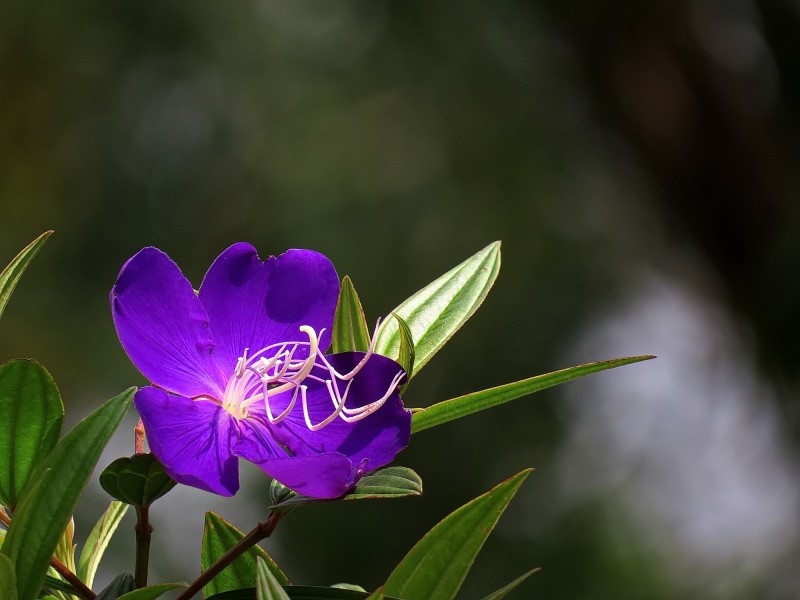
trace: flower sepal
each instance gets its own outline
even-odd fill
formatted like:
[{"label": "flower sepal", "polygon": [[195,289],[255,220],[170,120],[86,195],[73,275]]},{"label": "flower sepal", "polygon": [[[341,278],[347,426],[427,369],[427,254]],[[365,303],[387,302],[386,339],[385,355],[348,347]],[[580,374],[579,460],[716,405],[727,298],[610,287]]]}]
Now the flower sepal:
[{"label": "flower sepal", "polygon": [[270,485],[269,496],[271,503],[270,510],[287,510],[301,505],[342,500],[348,501],[352,500],[396,498],[421,495],[423,489],[421,477],[413,470],[407,467],[397,466],[390,466],[364,475],[350,491],[341,497],[329,500],[313,498],[296,493],[274,479]]},{"label": "flower sepal", "polygon": [[127,457],[122,457],[115,460],[104,469],[99,478],[101,487],[114,498],[128,504],[139,507],[147,506],[170,491],[177,484],[165,471],[163,465],[150,453],[142,453]]}]

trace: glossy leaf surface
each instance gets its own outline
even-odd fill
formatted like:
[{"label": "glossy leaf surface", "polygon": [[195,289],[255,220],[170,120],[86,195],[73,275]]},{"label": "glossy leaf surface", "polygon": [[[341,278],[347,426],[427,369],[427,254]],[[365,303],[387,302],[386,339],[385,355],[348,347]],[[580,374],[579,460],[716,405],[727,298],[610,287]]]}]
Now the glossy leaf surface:
[{"label": "glossy leaf surface", "polygon": [[1,317],[9,300],[14,290],[22,275],[30,263],[52,233],[52,231],[48,231],[42,234],[22,250],[6,267],[0,274],[0,315]]},{"label": "glossy leaf surface", "polygon": [[[409,326],[415,345],[415,373],[419,372],[432,357],[474,313],[483,301],[494,283],[500,269],[500,242],[494,242],[420,290],[391,311],[401,317]],[[386,319],[379,329],[375,352],[396,359],[400,350],[400,331],[396,319]]]},{"label": "glossy leaf surface", "polygon": [[412,417],[412,434],[498,405],[524,396],[592,374],[626,365],[651,359],[656,357],[647,355],[584,364],[537,376],[458,397],[438,403],[426,408],[415,411]]},{"label": "glossy leaf surface", "polygon": [[17,504],[23,489],[37,465],[56,445],[61,431],[64,409],[59,392],[51,376],[45,368],[34,360],[11,360],[0,367],[0,504],[14,508]]},{"label": "glossy leaf surface", "polygon": [[502,588],[483,598],[483,600],[500,600],[516,588],[533,574],[539,571],[539,568],[533,568]]},{"label": "glossy leaf surface", "polygon": [[10,557],[15,566],[20,600],[33,600],[42,584],[52,555],[61,534],[74,511],[79,497],[98,460],[103,449],[130,406],[135,388],[130,388],[107,402],[75,426],[56,446],[35,471],[19,502],[2,547],[2,552]]},{"label": "glossy leaf surface", "polygon": [[100,476],[100,483],[104,490],[116,499],[131,505],[138,506],[149,505],[175,487],[176,483],[165,471],[162,464],[150,452],[117,459],[104,469]]},{"label": "glossy leaf surface", "polygon": [[339,297],[335,313],[332,334],[332,349],[333,353],[356,351],[366,351],[370,343],[370,335],[364,312],[359,298],[350,278],[346,275],[341,282]]},{"label": "glossy leaf surface", "polygon": [[[250,548],[222,571],[203,588],[204,597],[222,592],[242,588],[255,587],[257,580],[257,559],[261,558],[272,571],[275,578],[282,585],[288,584],[289,580],[267,553],[257,545]],[[205,571],[217,560],[244,537],[244,533],[215,513],[207,512],[205,518],[205,526],[202,540],[201,553],[201,570]]]},{"label": "glossy leaf surface", "polygon": [[16,579],[14,566],[10,559],[5,554],[0,554],[0,597],[4,600],[17,600],[18,596],[17,597]]},{"label": "glossy leaf surface", "polygon": [[289,600],[289,596],[284,590],[281,584],[275,577],[271,570],[260,556],[256,561],[257,580],[256,589],[257,600]]},{"label": "glossy leaf surface", "polygon": [[88,587],[92,587],[97,568],[108,545],[117,528],[128,509],[128,505],[116,500],[111,502],[88,536],[81,552],[78,565],[77,575]]},{"label": "glossy leaf surface", "polygon": [[390,575],[385,585],[386,593],[408,600],[452,600],[460,588],[476,556],[501,515],[531,470],[529,469],[519,473],[453,512],[426,534],[406,555]]}]

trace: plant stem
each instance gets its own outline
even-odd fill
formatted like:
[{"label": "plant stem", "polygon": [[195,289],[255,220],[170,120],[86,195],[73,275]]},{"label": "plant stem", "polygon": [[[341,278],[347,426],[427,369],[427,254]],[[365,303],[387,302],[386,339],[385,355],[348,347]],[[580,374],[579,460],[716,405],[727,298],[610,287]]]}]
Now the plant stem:
[{"label": "plant stem", "polygon": [[96,598],[96,594],[89,588],[65,565],[55,557],[51,557],[51,565],[66,581],[70,583],[77,593],[85,600],[93,600]]},{"label": "plant stem", "polygon": [[144,453],[144,448],[145,434],[144,425],[141,417],[134,429],[134,438],[135,454],[140,454]]},{"label": "plant stem", "polygon": [[136,587],[141,588],[147,586],[151,536],[153,529],[149,522],[149,505],[140,506],[136,506],[137,522],[135,527],[136,537],[136,554],[135,577]]},{"label": "plant stem", "polygon": [[[88,587],[65,565],[54,556],[50,560],[51,566],[68,582],[72,585],[76,592],[85,600],[93,600],[97,597],[92,590]],[[6,527],[10,527],[10,519],[4,508],[0,507],[0,522]]]},{"label": "plant stem", "polygon": [[174,600],[187,600],[195,595],[210,581],[226,567],[255,544],[271,535],[284,513],[282,511],[272,512],[251,531],[217,560],[193,582],[189,586],[185,591]]}]

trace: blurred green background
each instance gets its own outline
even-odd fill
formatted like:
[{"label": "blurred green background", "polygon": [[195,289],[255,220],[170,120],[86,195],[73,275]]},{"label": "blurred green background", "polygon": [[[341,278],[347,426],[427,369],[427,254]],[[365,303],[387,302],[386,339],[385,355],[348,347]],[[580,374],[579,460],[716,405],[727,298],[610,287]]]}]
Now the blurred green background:
[{"label": "blurred green background", "polygon": [[[463,598],[479,598],[534,566],[542,567],[517,598],[794,598],[800,596],[800,515],[798,370],[800,326],[800,212],[797,205],[800,99],[800,5],[789,0],[536,2],[303,1],[42,3],[9,1],[0,4],[0,250],[3,263],[44,229],[57,230],[18,288],[0,327],[2,357],[34,356],[50,369],[61,387],[70,425],[123,387],[145,383],[117,344],[106,297],[123,262],[144,245],[160,246],[197,285],[214,257],[231,242],[249,240],[266,256],[295,246],[319,249],[356,283],[370,321],[494,239],[503,239],[503,268],[494,290],[475,317],[413,382],[405,401],[414,407],[581,362],[642,353],[657,353],[660,359],[571,384],[416,436],[398,462],[416,469],[426,482],[423,498],[313,507],[291,516],[266,546],[296,583],[332,584],[342,580],[375,588],[422,533],[453,509],[528,465],[536,468],[484,549],[463,589]],[[154,507],[154,580],[190,579],[197,573],[203,512],[212,508],[245,530],[264,514],[267,483],[257,469],[246,469],[243,489],[232,501],[181,488]],[[126,521],[102,580],[132,565],[132,522]],[[82,539],[107,500],[95,481],[75,520]],[[133,452],[131,431],[119,431],[104,460]]]}]

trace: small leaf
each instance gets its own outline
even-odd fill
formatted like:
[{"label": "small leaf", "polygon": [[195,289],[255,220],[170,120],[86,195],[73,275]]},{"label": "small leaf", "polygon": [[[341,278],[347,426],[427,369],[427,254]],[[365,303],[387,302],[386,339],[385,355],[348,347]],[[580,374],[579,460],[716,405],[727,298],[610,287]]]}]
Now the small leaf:
[{"label": "small leaf", "polygon": [[73,544],[74,532],[74,519],[71,517],[61,536],[54,552],[54,556],[68,569],[73,572],[75,571],[75,550],[76,546]]},{"label": "small leaf", "polygon": [[64,409],[59,392],[49,372],[35,360],[11,360],[0,367],[0,503],[13,509],[17,504],[23,489],[38,463],[46,457],[56,444],[61,431]]},{"label": "small leaf", "polygon": [[0,597],[4,600],[17,600],[18,596],[17,594],[16,577],[13,562],[4,554],[0,554]]},{"label": "small leaf", "polygon": [[38,237],[21,251],[8,265],[0,274],[0,316],[2,316],[9,299],[22,275],[30,263],[52,233],[54,231],[46,231]]},{"label": "small leaf", "polygon": [[415,358],[415,352],[413,339],[410,329],[405,321],[398,315],[394,313],[392,315],[397,322],[399,327],[400,340],[399,351],[397,362],[401,365],[406,374],[405,382],[399,388],[398,393],[402,396],[407,388],[413,375]]},{"label": "small leaf", "polygon": [[97,594],[96,600],[116,600],[123,595],[136,589],[134,576],[129,573],[124,573],[115,577],[107,587]]},{"label": "small leaf", "polygon": [[348,275],[342,279],[338,301],[335,311],[332,334],[332,348],[334,353],[357,351],[367,351],[370,344],[370,335],[363,309],[356,291]]},{"label": "small leaf", "polygon": [[188,584],[184,582],[178,582],[176,583],[168,583],[158,584],[134,590],[124,594],[118,597],[118,600],[154,600],[169,591],[176,589],[188,587]]},{"label": "small leaf", "polygon": [[331,586],[329,586],[333,588],[349,590],[363,592],[367,592],[362,586],[355,584],[342,583],[338,583]]},{"label": "small leaf", "polygon": [[78,499],[92,472],[103,449],[130,406],[135,388],[131,388],[107,402],[75,426],[56,446],[35,471],[22,494],[18,507],[14,514],[1,550],[15,563],[19,600],[33,600],[41,587],[52,555],[61,533],[66,526],[77,504]]},{"label": "small leaf", "polygon": [[92,587],[97,568],[108,545],[118,526],[128,509],[128,505],[116,500],[111,502],[88,536],[80,555],[77,575],[88,587]]},{"label": "small leaf", "polygon": [[387,593],[409,600],[451,600],[459,590],[476,556],[501,515],[531,470],[526,469],[453,512],[430,531],[412,548],[390,575],[385,585]]},{"label": "small leaf", "polygon": [[422,494],[422,481],[419,475],[410,468],[399,466],[390,466],[364,476],[358,483],[353,491],[343,498],[348,501],[352,500],[386,498],[394,498]]},{"label": "small leaf", "polygon": [[343,497],[331,500],[322,500],[303,496],[293,492],[283,496],[281,502],[270,507],[272,509],[286,509],[300,505],[343,500],[347,501],[369,499],[396,498],[422,494],[422,481],[419,475],[410,468],[399,466],[391,466],[363,476],[353,490]]},{"label": "small leaf", "polygon": [[145,453],[117,459],[105,468],[99,477],[101,486],[107,492],[116,499],[131,505],[138,506],[149,505],[175,487],[176,483],[166,472],[156,457],[149,453]]},{"label": "small leaf", "polygon": [[[225,591],[255,586],[257,578],[256,559],[260,557],[268,565],[276,579],[283,585],[289,584],[289,580],[267,553],[257,545],[250,548],[222,571],[203,588],[203,595],[207,596]],[[234,526],[213,512],[207,512],[205,516],[205,524],[201,548],[201,571],[205,571],[226,552],[243,538],[244,534]]]},{"label": "small leaf", "polygon": [[262,558],[258,557],[256,560],[257,580],[256,588],[257,592],[257,600],[290,600],[289,597],[270,569]]},{"label": "small leaf", "polygon": [[469,394],[441,402],[415,412],[412,416],[412,434],[504,403],[558,385],[595,373],[614,368],[655,358],[652,354],[584,364],[537,376]]},{"label": "small leaf", "polygon": [[[405,320],[413,336],[416,358],[415,375],[474,313],[485,298],[497,277],[500,266],[500,241],[491,244],[429,284],[406,300],[392,311]],[[400,345],[399,327],[395,319],[386,319],[379,329],[375,352],[393,358],[398,356]]]},{"label": "small leaf", "polygon": [[533,574],[539,571],[541,568],[534,568],[525,573],[507,585],[500,589],[485,597],[483,600],[500,600],[526,580]]}]

